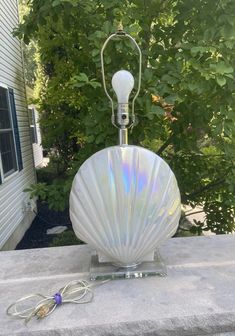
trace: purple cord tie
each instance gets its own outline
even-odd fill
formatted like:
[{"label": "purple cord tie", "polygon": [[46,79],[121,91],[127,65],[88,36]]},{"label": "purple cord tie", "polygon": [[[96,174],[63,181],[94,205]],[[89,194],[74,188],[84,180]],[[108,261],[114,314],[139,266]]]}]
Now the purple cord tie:
[{"label": "purple cord tie", "polygon": [[54,296],[54,298],[56,305],[58,305],[62,304],[62,297],[60,293],[56,293]]}]

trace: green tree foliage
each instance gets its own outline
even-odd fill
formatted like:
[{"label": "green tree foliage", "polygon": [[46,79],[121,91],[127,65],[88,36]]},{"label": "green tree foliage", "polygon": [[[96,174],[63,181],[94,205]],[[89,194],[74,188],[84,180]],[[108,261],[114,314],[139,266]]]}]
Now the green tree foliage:
[{"label": "green tree foliage", "polygon": [[[31,40],[27,45],[24,43],[22,44],[24,63],[24,67],[25,79],[26,85],[30,87],[31,88],[33,88],[35,83],[36,78],[37,66],[36,53],[37,55],[37,48],[36,44],[34,40]],[[29,7],[27,3],[27,0],[19,0],[19,18],[20,22],[24,22],[24,18],[26,18],[29,13],[30,8]]]},{"label": "green tree foliage", "polygon": [[[143,52],[143,74],[142,89],[136,105],[136,112],[139,122],[130,135],[132,143],[145,146],[158,153],[170,164],[178,180],[183,202],[192,206],[203,205],[206,216],[206,223],[196,222],[195,231],[200,234],[201,230],[211,230],[216,233],[226,233],[234,230],[235,178],[235,102],[234,98],[235,86],[234,78],[235,58],[235,0],[134,0],[117,2],[113,0],[29,0],[30,13],[20,26],[17,33],[27,44],[32,38],[37,40],[42,66],[42,75],[40,79],[40,86],[41,125],[44,131],[44,146],[54,148],[64,168],[68,186],[81,163],[93,153],[100,149],[117,143],[117,132],[110,124],[110,107],[101,85],[100,49],[108,35],[116,30],[117,24],[122,19],[125,30],[137,40]],[[109,84],[112,74],[121,68],[127,69],[136,75],[138,70],[138,56],[130,43],[122,40],[112,44],[105,53],[105,65]],[[57,184],[53,184],[44,188],[55,188],[56,192],[69,192],[64,182]]]}]

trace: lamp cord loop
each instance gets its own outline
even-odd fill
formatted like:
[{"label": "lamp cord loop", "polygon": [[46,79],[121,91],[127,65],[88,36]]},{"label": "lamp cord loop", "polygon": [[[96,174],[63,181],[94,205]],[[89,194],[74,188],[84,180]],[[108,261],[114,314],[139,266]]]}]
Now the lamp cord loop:
[{"label": "lamp cord loop", "polygon": [[[94,284],[90,284],[85,280],[75,280],[70,282],[60,289],[57,293],[52,296],[47,296],[37,293],[26,296],[19,299],[10,305],[7,309],[7,315],[24,319],[26,325],[34,316],[38,319],[42,319],[51,314],[56,308],[56,307],[65,303],[69,303],[82,304],[91,302],[93,300],[94,294],[92,287],[98,286],[104,284],[110,280],[105,280],[99,283]],[[40,299],[36,304],[28,304],[27,308],[27,302],[31,299]]]}]

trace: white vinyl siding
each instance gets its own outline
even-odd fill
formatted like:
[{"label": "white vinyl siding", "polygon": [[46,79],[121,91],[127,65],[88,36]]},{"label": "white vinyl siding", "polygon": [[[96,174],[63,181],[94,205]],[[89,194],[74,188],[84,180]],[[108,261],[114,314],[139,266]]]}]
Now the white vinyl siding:
[{"label": "white vinyl siding", "polygon": [[28,215],[24,205],[29,197],[23,190],[33,183],[35,183],[35,175],[29,124],[24,80],[21,47],[20,41],[12,36],[13,29],[18,23],[18,9],[16,0],[0,0],[0,82],[13,89],[14,93],[20,140],[23,164],[23,169],[14,173],[4,180],[0,187],[0,249],[5,243],[17,227]]}]

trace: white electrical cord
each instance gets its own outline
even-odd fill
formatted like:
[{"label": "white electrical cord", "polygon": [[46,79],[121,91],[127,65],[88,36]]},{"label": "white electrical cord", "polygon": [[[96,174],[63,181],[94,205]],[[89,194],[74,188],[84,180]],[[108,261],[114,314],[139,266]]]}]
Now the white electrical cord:
[{"label": "white electrical cord", "polygon": [[[70,282],[59,290],[55,295],[51,296],[47,296],[40,294],[33,294],[23,297],[19,299],[15,302],[10,305],[7,309],[7,315],[24,319],[26,324],[34,317],[41,319],[51,314],[56,308],[58,306],[64,303],[71,303],[82,304],[91,302],[94,296],[92,288],[105,283],[110,280],[105,280],[101,282],[93,284],[89,284],[86,280],[75,280]],[[26,305],[26,301],[35,298],[40,298],[39,302],[27,308],[20,308],[24,302]]]}]

